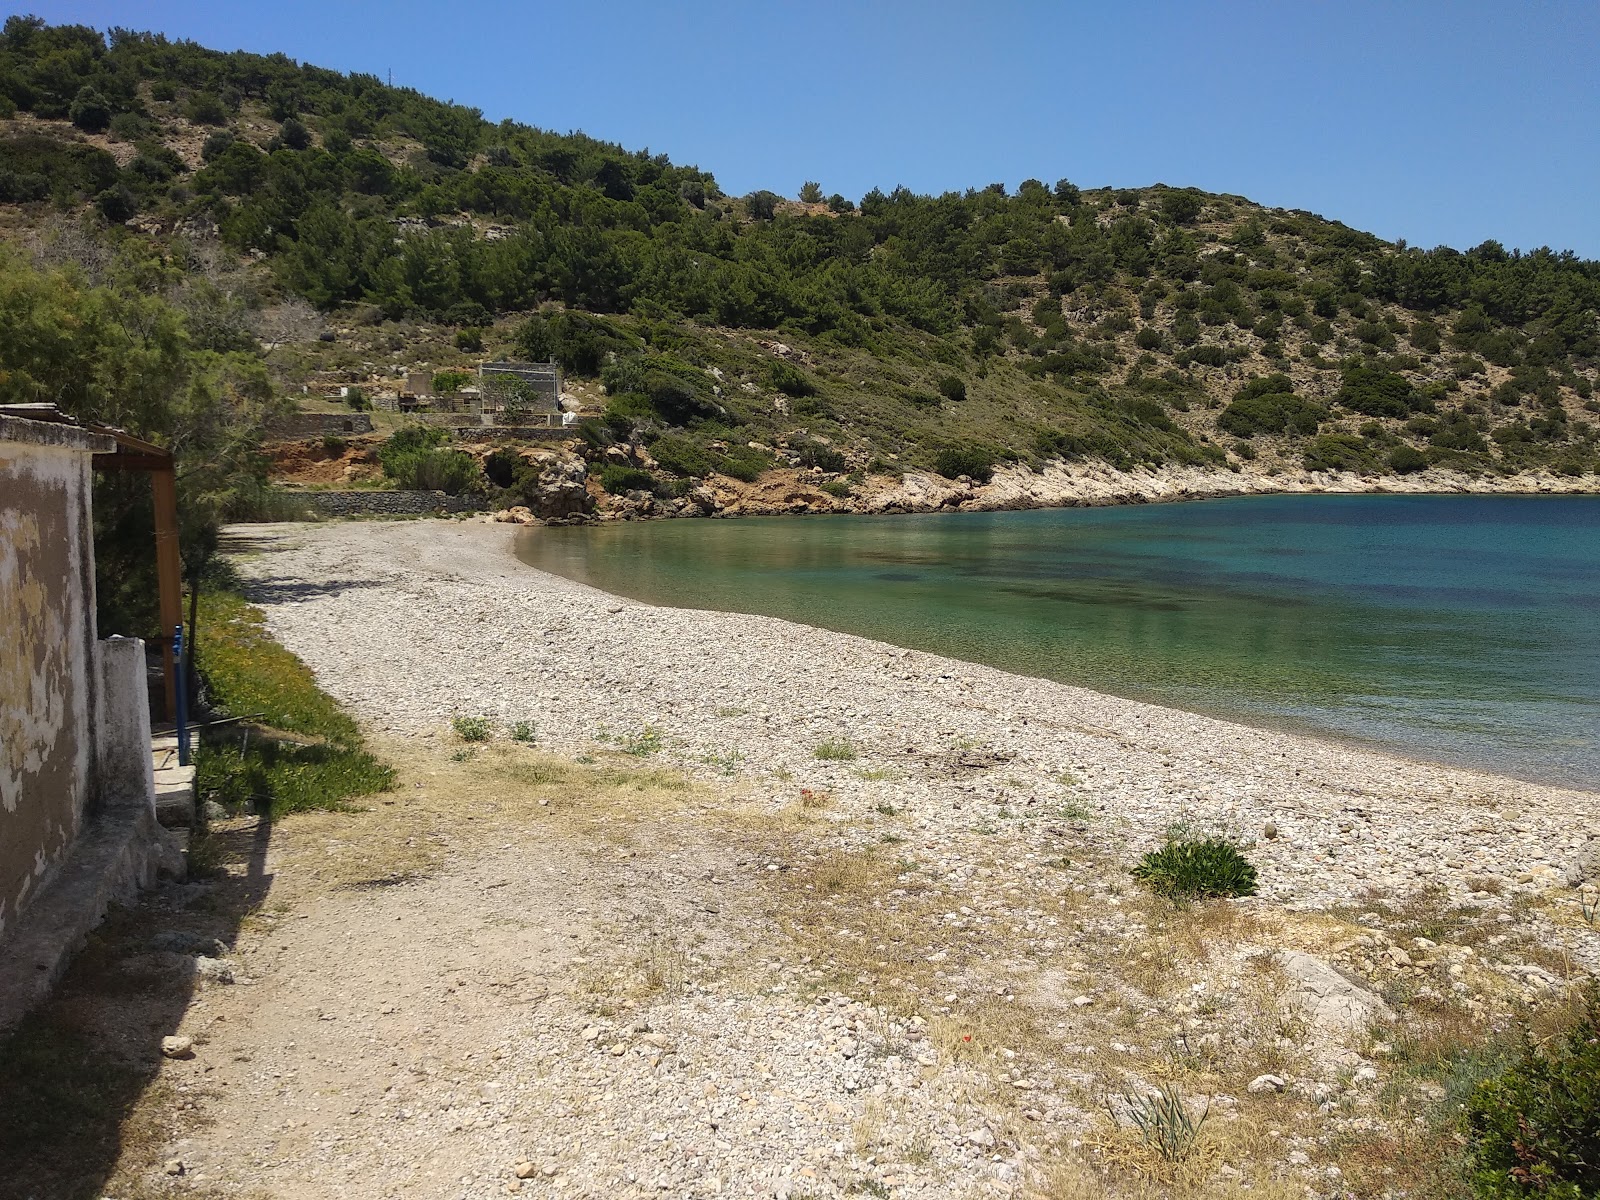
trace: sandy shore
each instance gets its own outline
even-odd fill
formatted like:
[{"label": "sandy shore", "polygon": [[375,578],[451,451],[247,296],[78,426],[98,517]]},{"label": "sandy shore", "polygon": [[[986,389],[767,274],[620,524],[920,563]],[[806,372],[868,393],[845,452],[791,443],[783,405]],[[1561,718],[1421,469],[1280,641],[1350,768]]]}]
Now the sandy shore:
[{"label": "sandy shore", "polygon": [[[266,609],[272,631],[315,669],[324,687],[378,730],[446,739],[453,715],[533,722],[542,745],[566,750],[659,736],[661,757],[704,775],[734,777],[777,798],[803,785],[829,789],[843,824],[891,798],[928,834],[961,835],[1002,825],[1043,854],[1043,828],[1028,817],[1080,810],[1111,818],[1095,825],[1104,849],[1129,858],[1157,843],[1175,822],[1257,843],[1265,896],[1301,908],[1342,905],[1367,889],[1436,886],[1465,899],[1537,894],[1559,885],[1594,848],[1596,794],[1541,786],[1175,711],[770,618],[648,606],[525,567],[510,555],[512,531],[483,522],[250,527],[236,532],[257,552],[241,561],[252,597]],[[847,761],[818,759],[818,745],[846,740],[857,756]]]}]

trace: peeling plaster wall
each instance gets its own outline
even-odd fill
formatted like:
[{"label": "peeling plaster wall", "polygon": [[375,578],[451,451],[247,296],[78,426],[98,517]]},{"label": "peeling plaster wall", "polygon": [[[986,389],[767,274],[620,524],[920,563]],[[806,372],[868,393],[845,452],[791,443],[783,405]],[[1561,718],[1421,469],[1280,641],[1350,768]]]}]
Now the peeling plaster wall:
[{"label": "peeling plaster wall", "polygon": [[111,448],[110,440],[68,427],[0,418],[0,937],[64,858],[80,828],[95,791],[97,665],[95,659],[93,556],[90,498],[90,453]]}]

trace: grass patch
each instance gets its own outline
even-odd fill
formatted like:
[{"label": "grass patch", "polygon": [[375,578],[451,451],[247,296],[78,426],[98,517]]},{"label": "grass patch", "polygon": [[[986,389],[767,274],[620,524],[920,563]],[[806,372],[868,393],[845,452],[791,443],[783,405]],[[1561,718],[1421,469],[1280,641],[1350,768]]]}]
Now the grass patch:
[{"label": "grass patch", "polygon": [[[233,809],[251,807],[277,815],[289,812],[346,808],[350,799],[392,789],[395,772],[364,749],[361,734],[353,719],[317,686],[309,667],[270,637],[262,613],[234,593],[218,591],[203,596],[196,654],[211,705],[225,715],[259,716],[266,730],[244,725],[229,728],[223,736],[202,738],[196,750],[197,788],[200,797]],[[310,743],[283,737],[280,732],[318,740]]]},{"label": "grass patch", "polygon": [[198,794],[233,811],[254,807],[278,815],[291,812],[348,808],[350,799],[390,790],[394,783],[394,771],[365,750],[346,749],[332,745],[303,745],[256,736],[247,743],[201,742],[195,755]]},{"label": "grass patch", "polygon": [[1256,869],[1232,843],[1218,838],[1199,840],[1174,840],[1145,855],[1131,873],[1158,895],[1177,901],[1210,897],[1232,897],[1254,895],[1257,889]]},{"label": "grass patch", "polygon": [[338,746],[353,747],[361,745],[361,735],[353,719],[317,686],[312,672],[301,660],[276,642],[266,629],[264,615],[236,593],[220,591],[200,595],[196,654],[211,705],[225,716],[259,716],[260,721],[271,728],[323,739]]},{"label": "grass patch", "polygon": [[847,740],[827,740],[817,745],[813,751],[815,759],[827,761],[854,761],[857,757],[857,749]]}]

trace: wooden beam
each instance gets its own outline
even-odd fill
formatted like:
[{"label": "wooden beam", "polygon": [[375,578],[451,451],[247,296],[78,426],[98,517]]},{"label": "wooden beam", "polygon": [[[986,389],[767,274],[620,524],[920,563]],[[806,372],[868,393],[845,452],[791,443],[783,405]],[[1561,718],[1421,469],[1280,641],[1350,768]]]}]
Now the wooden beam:
[{"label": "wooden beam", "polygon": [[170,458],[162,467],[151,471],[161,627],[160,645],[166,648],[162,655],[165,690],[165,715],[167,720],[176,720],[177,678],[170,648],[173,631],[182,621],[182,586],[175,476]]}]

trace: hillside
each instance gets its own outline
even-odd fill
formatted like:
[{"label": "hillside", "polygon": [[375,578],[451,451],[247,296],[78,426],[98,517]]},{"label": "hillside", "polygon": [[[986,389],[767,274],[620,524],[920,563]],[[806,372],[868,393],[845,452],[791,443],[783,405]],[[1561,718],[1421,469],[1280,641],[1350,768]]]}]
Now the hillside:
[{"label": "hillside", "polygon": [[[251,438],[287,398],[324,394],[335,383],[381,390],[407,369],[447,369],[497,354],[561,360],[590,420],[579,448],[600,473],[611,447],[609,487],[681,496],[700,477],[756,484],[770,472],[801,474],[843,502],[892,489],[907,471],[986,481],[996,469],[1078,462],[1236,472],[1255,477],[1329,470],[1388,477],[1442,470],[1481,480],[1597,472],[1600,264],[1549,251],[1411,249],[1314,215],[1176,187],[1081,188],[1065,179],[931,196],[874,190],[856,202],[807,183],[796,201],[765,192],[729,198],[707,172],[577,135],[484,120],[477,110],[272,56],[217,52],[151,35],[60,26],[13,16],[0,36],[0,230],[21,251],[0,267],[17,274],[65,271],[79,303],[86,284],[170,308],[179,353],[214,356],[203,374],[228,413],[249,409]],[[59,351],[32,342],[1,351],[0,400],[57,399],[171,437],[173,416],[133,412],[111,393],[50,384]],[[530,490],[510,466],[480,473],[481,452],[445,482],[511,502]]]}]

